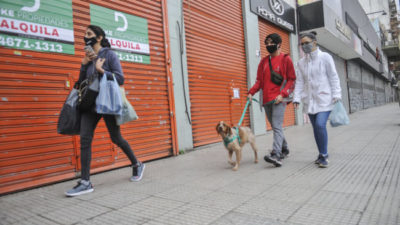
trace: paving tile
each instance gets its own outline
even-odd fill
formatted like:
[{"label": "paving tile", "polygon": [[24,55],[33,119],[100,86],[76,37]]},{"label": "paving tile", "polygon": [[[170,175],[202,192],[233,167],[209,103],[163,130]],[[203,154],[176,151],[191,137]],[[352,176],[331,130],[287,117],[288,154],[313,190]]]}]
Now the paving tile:
[{"label": "paving tile", "polygon": [[44,213],[40,215],[42,216],[53,221],[56,221],[62,224],[72,224],[98,216],[107,212],[111,211],[111,209],[88,202],[82,202],[82,203],[64,208],[62,208],[58,210],[47,213]]},{"label": "paving tile", "polygon": [[[260,216],[249,215],[241,213],[235,212],[230,212],[220,218],[216,221],[212,222],[211,225],[288,225],[288,223],[283,222],[276,220],[271,219]],[[289,224],[292,225],[296,225],[294,224]]]},{"label": "paving tile", "polygon": [[84,221],[80,221],[79,225],[108,225],[112,224],[125,225],[133,225],[142,224],[148,221],[148,219],[140,216],[140,215],[131,214],[118,210],[114,210]]},{"label": "paving tile", "polygon": [[367,205],[370,197],[371,196],[359,194],[344,193],[340,193],[328,191],[318,191],[312,198],[308,203],[308,204],[321,207],[340,209],[358,211],[363,212]]},{"label": "paving tile", "polygon": [[156,218],[155,221],[164,223],[166,225],[189,225],[187,224],[196,225],[206,225],[216,220],[228,212],[228,210],[210,207],[191,204],[187,204],[181,207],[180,207],[175,210],[170,211],[161,216]]},{"label": "paving tile", "polygon": [[138,202],[141,200],[149,197],[150,196],[145,194],[139,193],[130,193],[123,191],[118,191],[120,192],[111,193],[107,195],[101,196],[97,198],[91,199],[90,202],[95,203],[93,204],[104,206],[110,208],[116,209],[121,208],[127,205]]},{"label": "paving tile", "polygon": [[190,202],[200,198],[212,192],[212,191],[213,190],[200,187],[191,186],[185,185],[179,185],[163,192],[158,193],[153,196],[155,196],[163,198],[168,199],[184,202]]},{"label": "paving tile", "polygon": [[61,224],[55,221],[52,221],[46,218],[39,216],[35,216],[27,218],[26,218],[22,220],[15,223],[15,225],[58,225]]},{"label": "paving tile", "polygon": [[152,219],[157,218],[171,211],[172,211],[176,210],[185,205],[185,203],[183,202],[151,196],[151,197],[147,198],[124,207],[119,210],[123,213],[127,214],[138,215],[149,220]]},{"label": "paving tile", "polygon": [[323,224],[336,225],[348,225],[352,224],[356,225],[361,217],[361,212],[357,211],[349,210],[335,209],[324,207],[317,207],[309,205],[304,205],[295,213],[287,220],[290,222],[294,222],[306,225],[319,225]]},{"label": "paving tile", "polygon": [[218,208],[226,210],[227,209],[231,209],[235,208],[241,204],[245,202],[251,198],[251,196],[247,195],[243,195],[239,194],[229,193],[218,191],[214,191],[196,200],[192,201],[191,205],[192,204],[208,207]]},{"label": "paving tile", "polygon": [[[261,197],[256,197],[246,202],[237,207],[233,211],[245,214],[256,216],[260,216],[279,221],[286,221],[295,211],[301,207],[299,203],[283,201],[274,199],[270,199]],[[295,222],[297,221],[292,221]]]}]

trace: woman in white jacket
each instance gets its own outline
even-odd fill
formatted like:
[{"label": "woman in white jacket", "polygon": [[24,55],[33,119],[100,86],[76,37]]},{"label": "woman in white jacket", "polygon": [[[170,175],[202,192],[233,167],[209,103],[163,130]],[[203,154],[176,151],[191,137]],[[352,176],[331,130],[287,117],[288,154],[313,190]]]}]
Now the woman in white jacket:
[{"label": "woman in white jacket", "polygon": [[298,64],[297,79],[295,84],[294,97],[293,101],[295,108],[298,108],[299,103],[303,101],[303,111],[308,114],[313,127],[315,140],[318,147],[319,153],[318,157],[315,163],[324,168],[328,166],[328,152],[327,148],[328,140],[326,125],[328,119],[335,102],[341,99],[341,89],[339,79],[332,56],[325,52],[320,51],[317,45],[315,32],[301,34],[301,46],[305,56],[299,60]]}]

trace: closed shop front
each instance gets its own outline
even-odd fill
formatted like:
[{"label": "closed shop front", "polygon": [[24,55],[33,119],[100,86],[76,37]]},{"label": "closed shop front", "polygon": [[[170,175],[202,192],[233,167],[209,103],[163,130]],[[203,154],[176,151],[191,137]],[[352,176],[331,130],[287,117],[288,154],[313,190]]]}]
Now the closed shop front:
[{"label": "closed shop front", "polygon": [[[265,38],[268,34],[274,33],[278,33],[281,37],[282,38],[282,42],[281,49],[282,53],[291,55],[290,54],[290,47],[289,32],[286,31],[259,17],[258,22],[259,28],[261,56],[264,57],[268,55],[269,54],[266,49],[265,46],[264,42]],[[288,104],[285,111],[284,121],[283,126],[285,127],[295,125],[295,112],[293,104]],[[268,120],[266,119],[267,126],[267,130],[268,130],[272,129],[270,124]]]},{"label": "closed shop front", "polygon": [[[228,5],[225,1],[217,1],[207,0],[203,1],[185,0],[183,5],[184,9],[184,15],[185,27],[188,70],[192,120],[193,142],[194,147],[221,141],[216,132],[215,127],[219,121],[223,120],[229,124],[237,124],[239,120],[246,102],[247,84],[245,47],[243,28],[242,7],[242,1],[230,1]],[[247,112],[242,125],[249,126],[249,117]]]},{"label": "closed shop front", "polygon": [[[0,30],[0,92],[1,96],[0,109],[0,194],[65,179],[76,177],[80,169],[80,146],[79,136],[65,136],[57,134],[56,129],[59,112],[74,83],[78,79],[80,65],[83,55],[83,38],[86,28],[92,22],[101,23],[93,17],[111,17],[107,24],[118,23],[105,29],[112,46],[123,50],[117,51],[124,72],[126,92],[140,119],[121,126],[122,135],[129,142],[139,159],[148,160],[172,155],[177,148],[175,144],[175,128],[173,116],[173,105],[169,67],[166,63],[169,54],[167,48],[168,34],[165,28],[165,1],[99,1],[61,0],[55,4],[50,1],[41,1],[40,5],[23,5],[6,0],[1,8],[8,8],[11,13],[2,19]],[[92,150],[92,173],[131,164],[122,151],[112,143],[105,125],[102,119],[96,130]],[[135,52],[123,49],[117,41],[119,33],[112,29],[120,30],[119,36],[123,36],[123,32],[133,32],[126,38],[138,37],[128,41],[143,46],[145,50],[136,48]],[[49,18],[58,21],[57,25],[46,23]],[[36,17],[44,20],[34,21]]]},{"label": "closed shop front", "polygon": [[376,98],[375,87],[374,77],[372,73],[368,70],[364,68],[362,68],[362,82],[363,94],[363,98],[364,104],[363,102],[364,109],[366,109],[375,106],[376,102]]},{"label": "closed shop front", "polygon": [[383,80],[377,77],[375,77],[375,81],[376,99],[376,104],[377,106],[381,105],[386,104],[385,88],[385,84]]},{"label": "closed shop front", "polygon": [[356,62],[352,61],[347,61],[347,68],[349,79],[348,86],[349,84],[350,107],[350,111],[351,113],[359,111],[363,109],[363,95],[361,75],[361,69],[360,65]]}]

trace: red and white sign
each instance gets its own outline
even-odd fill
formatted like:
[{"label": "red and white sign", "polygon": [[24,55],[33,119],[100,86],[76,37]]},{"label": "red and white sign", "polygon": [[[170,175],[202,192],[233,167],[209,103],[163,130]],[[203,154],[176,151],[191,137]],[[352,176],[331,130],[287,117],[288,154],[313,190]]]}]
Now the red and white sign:
[{"label": "red and white sign", "polygon": [[120,39],[109,37],[108,37],[112,49],[120,50],[124,51],[128,51],[130,52],[143,54],[150,55],[149,44],[139,43],[137,42]]},{"label": "red and white sign", "polygon": [[57,40],[62,41],[74,43],[74,38],[73,31],[57,27],[28,22],[19,20],[2,17],[0,17],[0,31],[12,34],[18,34],[32,36],[47,39]]}]

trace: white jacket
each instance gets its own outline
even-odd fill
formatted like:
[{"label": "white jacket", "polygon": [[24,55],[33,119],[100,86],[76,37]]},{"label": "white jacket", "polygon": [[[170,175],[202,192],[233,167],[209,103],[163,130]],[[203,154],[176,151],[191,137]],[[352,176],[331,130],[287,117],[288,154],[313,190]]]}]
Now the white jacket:
[{"label": "white jacket", "polygon": [[311,114],[315,114],[319,112],[330,111],[332,110],[334,105],[333,99],[341,99],[341,91],[340,82],[332,56],[330,54],[320,51],[319,48],[299,60],[296,73],[297,77],[295,86],[293,102],[304,102],[303,111],[306,113]]}]

